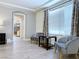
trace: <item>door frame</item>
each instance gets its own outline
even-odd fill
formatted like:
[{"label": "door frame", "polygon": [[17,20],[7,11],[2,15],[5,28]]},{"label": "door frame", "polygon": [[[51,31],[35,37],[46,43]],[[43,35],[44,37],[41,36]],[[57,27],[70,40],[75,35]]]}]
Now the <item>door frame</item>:
[{"label": "door frame", "polygon": [[12,34],[14,40],[14,17],[16,14],[19,15],[23,15],[24,17],[24,35],[23,33],[24,37],[24,41],[25,39],[25,26],[26,14],[22,12],[18,11],[14,11],[13,13],[12,11],[12,29],[13,33]]}]

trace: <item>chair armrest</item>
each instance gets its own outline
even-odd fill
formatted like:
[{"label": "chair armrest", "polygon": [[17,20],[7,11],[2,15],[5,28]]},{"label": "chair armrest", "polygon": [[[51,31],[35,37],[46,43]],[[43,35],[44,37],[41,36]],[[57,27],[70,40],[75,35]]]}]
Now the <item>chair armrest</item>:
[{"label": "chair armrest", "polygon": [[77,41],[78,40],[79,42],[79,38],[77,37],[73,39],[68,41],[66,44],[66,46],[67,46]]},{"label": "chair armrest", "polygon": [[66,43],[66,48],[68,52],[69,53],[74,54],[72,53],[77,53],[79,48],[79,38],[74,38],[76,39],[71,40]]}]

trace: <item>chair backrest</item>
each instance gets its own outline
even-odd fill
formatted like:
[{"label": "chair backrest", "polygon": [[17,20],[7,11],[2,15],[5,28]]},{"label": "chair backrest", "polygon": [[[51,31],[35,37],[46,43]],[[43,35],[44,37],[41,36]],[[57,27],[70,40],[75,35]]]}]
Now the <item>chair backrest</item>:
[{"label": "chair backrest", "polygon": [[36,33],[37,36],[43,36],[45,34],[43,33]]},{"label": "chair backrest", "polygon": [[76,37],[74,36],[67,36],[60,38],[58,41],[58,42],[65,43],[70,40],[74,39]]}]

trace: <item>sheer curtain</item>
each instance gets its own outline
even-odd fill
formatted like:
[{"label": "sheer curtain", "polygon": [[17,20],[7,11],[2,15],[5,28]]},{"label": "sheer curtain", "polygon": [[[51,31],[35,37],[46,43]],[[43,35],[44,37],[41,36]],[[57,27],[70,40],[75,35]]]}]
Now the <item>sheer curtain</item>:
[{"label": "sheer curtain", "polygon": [[71,35],[71,31],[72,17],[73,6],[72,2],[69,2],[69,4],[66,4],[63,6],[53,10],[49,10],[48,13],[48,30],[49,34],[63,35]]}]

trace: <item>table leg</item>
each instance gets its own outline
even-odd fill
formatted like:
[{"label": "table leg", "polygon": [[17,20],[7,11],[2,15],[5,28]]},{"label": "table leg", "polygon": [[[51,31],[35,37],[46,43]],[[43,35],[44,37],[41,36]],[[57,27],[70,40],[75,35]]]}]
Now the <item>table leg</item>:
[{"label": "table leg", "polygon": [[55,37],[55,43],[57,41],[57,37]]},{"label": "table leg", "polygon": [[46,38],[47,44],[46,42],[47,48],[48,51],[48,47],[49,43],[48,38]]},{"label": "table leg", "polygon": [[39,38],[39,47],[40,45],[40,36]]}]

